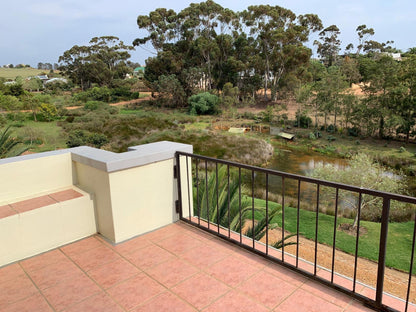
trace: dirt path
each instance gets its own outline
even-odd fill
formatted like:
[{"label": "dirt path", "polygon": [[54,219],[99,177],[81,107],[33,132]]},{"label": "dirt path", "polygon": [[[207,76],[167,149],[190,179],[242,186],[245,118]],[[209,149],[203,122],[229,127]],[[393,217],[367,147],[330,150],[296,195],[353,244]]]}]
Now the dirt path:
[{"label": "dirt path", "polygon": [[[406,298],[408,285],[408,274],[393,269],[385,268],[384,291],[391,294],[404,299]],[[376,286],[377,263],[363,258],[358,258],[357,267],[357,281],[361,282],[372,287]],[[335,256],[335,263],[334,270],[338,273],[353,279],[354,269],[354,256],[336,249]],[[300,237],[299,252],[299,257],[308,261],[314,263],[315,251],[315,242],[306,238]],[[318,256],[317,261],[318,265],[331,271],[332,263],[332,247],[318,243]],[[281,229],[269,230],[269,240],[273,241],[277,241],[281,239]],[[409,301],[416,304],[416,288],[415,283],[413,280]],[[293,245],[285,247],[285,252],[296,256],[296,245]],[[288,241],[296,242],[296,237],[292,237]],[[330,279],[330,275],[324,277]]]},{"label": "dirt path", "polygon": [[[111,103],[108,105],[113,106],[121,106],[129,104],[134,104],[139,103],[143,101],[148,100],[151,98],[149,94],[147,97],[145,97],[137,99],[126,101],[119,102],[115,103]],[[66,109],[71,110],[83,107],[81,106],[68,106],[70,107],[65,107]]]}]

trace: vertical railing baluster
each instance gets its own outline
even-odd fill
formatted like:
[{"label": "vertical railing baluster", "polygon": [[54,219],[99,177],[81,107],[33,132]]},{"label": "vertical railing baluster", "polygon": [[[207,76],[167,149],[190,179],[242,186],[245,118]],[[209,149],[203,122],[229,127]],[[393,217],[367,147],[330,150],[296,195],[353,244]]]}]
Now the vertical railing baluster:
[{"label": "vertical railing baluster", "polygon": [[268,173],[266,173],[266,255],[268,255],[268,249],[269,241],[268,243],[269,221],[268,223],[269,217],[269,210],[268,203],[269,199],[268,196],[269,190]]},{"label": "vertical railing baluster", "polygon": [[205,160],[205,184],[206,194],[205,192],[206,198],[206,205],[207,215],[208,229],[210,229],[210,218],[209,209],[209,205],[208,182],[208,169],[207,160]]},{"label": "vertical railing baluster", "polygon": [[241,202],[241,167],[239,167],[239,184],[238,182],[239,190],[239,214],[240,234],[240,245],[242,242],[242,219]]},{"label": "vertical railing baluster", "polygon": [[415,218],[414,225],[413,237],[412,246],[411,257],[409,275],[408,286],[406,300],[405,312],[407,312],[408,308],[409,299],[411,286],[412,282],[412,276],[414,261],[415,248],[416,236],[416,220]]},{"label": "vertical railing baluster", "polygon": [[227,165],[227,200],[227,204],[228,210],[227,215],[228,213],[228,238],[230,238],[230,221],[231,223],[230,218],[230,167],[231,166]]},{"label": "vertical railing baluster", "polygon": [[361,215],[362,195],[362,193],[359,193],[359,197],[357,215],[357,227],[356,242],[355,251],[354,266],[353,285],[353,292],[355,292],[356,288],[356,284],[358,260],[359,237],[359,232]]},{"label": "vertical railing baluster", "polygon": [[296,244],[296,268],[298,268],[299,254],[299,239],[300,233],[299,235],[300,227],[300,202],[301,184],[301,180],[298,180],[298,185],[297,204],[297,225]]},{"label": "vertical railing baluster", "polygon": [[252,173],[251,175],[252,191],[251,189],[252,201],[252,237],[252,244],[253,250],[255,247],[255,231],[254,233],[255,227],[254,210],[254,170],[252,170],[251,173]]},{"label": "vertical railing baluster", "polygon": [[200,159],[196,158],[196,179],[197,197],[197,201],[198,219],[198,225],[200,226],[201,208],[199,194],[199,169],[198,171],[199,164],[199,160]]},{"label": "vertical railing baluster", "polygon": [[285,249],[285,241],[284,243],[285,237],[285,179],[282,175],[282,229],[281,227],[282,233],[282,239],[281,237],[282,245],[282,260],[284,263]]},{"label": "vertical railing baluster", "polygon": [[218,164],[217,162],[215,163],[216,167],[216,196],[217,214],[217,232],[220,233],[220,227],[219,204],[219,190],[218,173]]},{"label": "vertical railing baluster", "polygon": [[316,207],[316,217],[315,236],[315,246],[314,265],[314,274],[316,277],[317,269],[317,261],[318,243],[318,235],[319,217],[319,208],[320,188],[320,184],[317,184],[317,195],[316,202],[317,200]]},{"label": "vertical railing baluster", "polygon": [[179,153],[176,153],[176,158],[177,182],[178,194],[179,212],[179,218],[181,219],[183,218],[182,203],[182,192],[181,181],[181,177],[180,172],[181,174],[180,165],[180,157],[181,157]]},{"label": "vertical railing baluster", "polygon": [[338,204],[339,194],[339,190],[340,189],[336,188],[335,208],[334,224],[333,241],[332,259],[331,278],[331,283],[333,283],[334,277],[335,256],[336,240],[337,221],[338,211]]},{"label": "vertical railing baluster", "polygon": [[188,199],[188,208],[189,212],[188,219],[191,220],[191,214],[192,216],[191,209],[190,192],[192,192],[192,190],[193,186],[190,187],[189,178],[189,163],[188,165],[189,156],[186,156],[186,165],[187,177],[187,181]]},{"label": "vertical railing baluster", "polygon": [[390,198],[383,197],[383,207],[381,223],[380,236],[379,256],[378,263],[377,279],[376,294],[376,304],[380,306],[382,305],[382,300],[384,283],[384,279],[385,265],[387,244],[388,228],[389,217],[390,205]]}]

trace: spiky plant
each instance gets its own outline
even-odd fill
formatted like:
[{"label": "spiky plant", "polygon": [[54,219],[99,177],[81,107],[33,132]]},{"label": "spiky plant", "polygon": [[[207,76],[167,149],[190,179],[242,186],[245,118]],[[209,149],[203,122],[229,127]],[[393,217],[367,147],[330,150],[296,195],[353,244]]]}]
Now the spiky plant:
[{"label": "spiky plant", "polygon": [[[194,199],[194,213],[204,219],[224,227],[236,232],[241,232],[246,221],[252,218],[253,211],[262,216],[255,224],[254,229],[249,226],[242,233],[248,237],[253,237],[253,229],[255,240],[261,240],[266,233],[267,228],[270,230],[277,227],[277,224],[272,224],[272,219],[276,216],[281,213],[281,208],[277,207],[270,210],[266,218],[266,207],[253,207],[250,197],[242,195],[245,190],[244,186],[239,187],[240,179],[225,166],[222,166],[205,176],[202,172],[195,183],[193,191]],[[292,242],[284,242],[294,235],[288,235],[280,241],[273,243],[272,246],[279,249],[283,246],[297,244]]]},{"label": "spiky plant", "polygon": [[22,143],[19,139],[16,138],[11,136],[11,126],[9,126],[1,132],[0,133],[0,159],[9,157],[18,156],[20,155],[27,150],[27,147],[22,148],[18,149],[18,145]]}]

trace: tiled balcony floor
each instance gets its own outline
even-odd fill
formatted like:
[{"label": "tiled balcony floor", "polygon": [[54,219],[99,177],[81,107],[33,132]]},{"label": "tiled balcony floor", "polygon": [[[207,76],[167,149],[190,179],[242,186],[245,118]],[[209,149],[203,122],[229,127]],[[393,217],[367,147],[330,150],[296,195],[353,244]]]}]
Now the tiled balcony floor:
[{"label": "tiled balcony floor", "polygon": [[163,228],[115,246],[110,245],[97,235],[23,261],[0,268],[0,311],[89,311],[111,312],[124,311],[225,311],[229,312],[238,311],[371,311],[347,296],[320,285],[315,282],[272,263],[181,222]]}]

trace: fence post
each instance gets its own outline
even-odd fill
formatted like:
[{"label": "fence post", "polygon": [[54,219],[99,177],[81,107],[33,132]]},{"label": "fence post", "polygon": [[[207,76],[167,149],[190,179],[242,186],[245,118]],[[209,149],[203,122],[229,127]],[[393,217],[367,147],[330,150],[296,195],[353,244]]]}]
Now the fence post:
[{"label": "fence post", "polygon": [[383,206],[381,223],[380,236],[379,254],[378,265],[377,279],[376,294],[376,304],[380,307],[382,304],[382,300],[384,280],[385,264],[387,242],[388,228],[389,217],[390,203],[390,199],[383,196]]},{"label": "fence post", "polygon": [[176,159],[176,173],[177,185],[178,193],[177,206],[179,209],[179,218],[182,219],[183,219],[182,206],[182,197],[181,178],[180,157],[180,154],[177,152],[175,153]]}]

